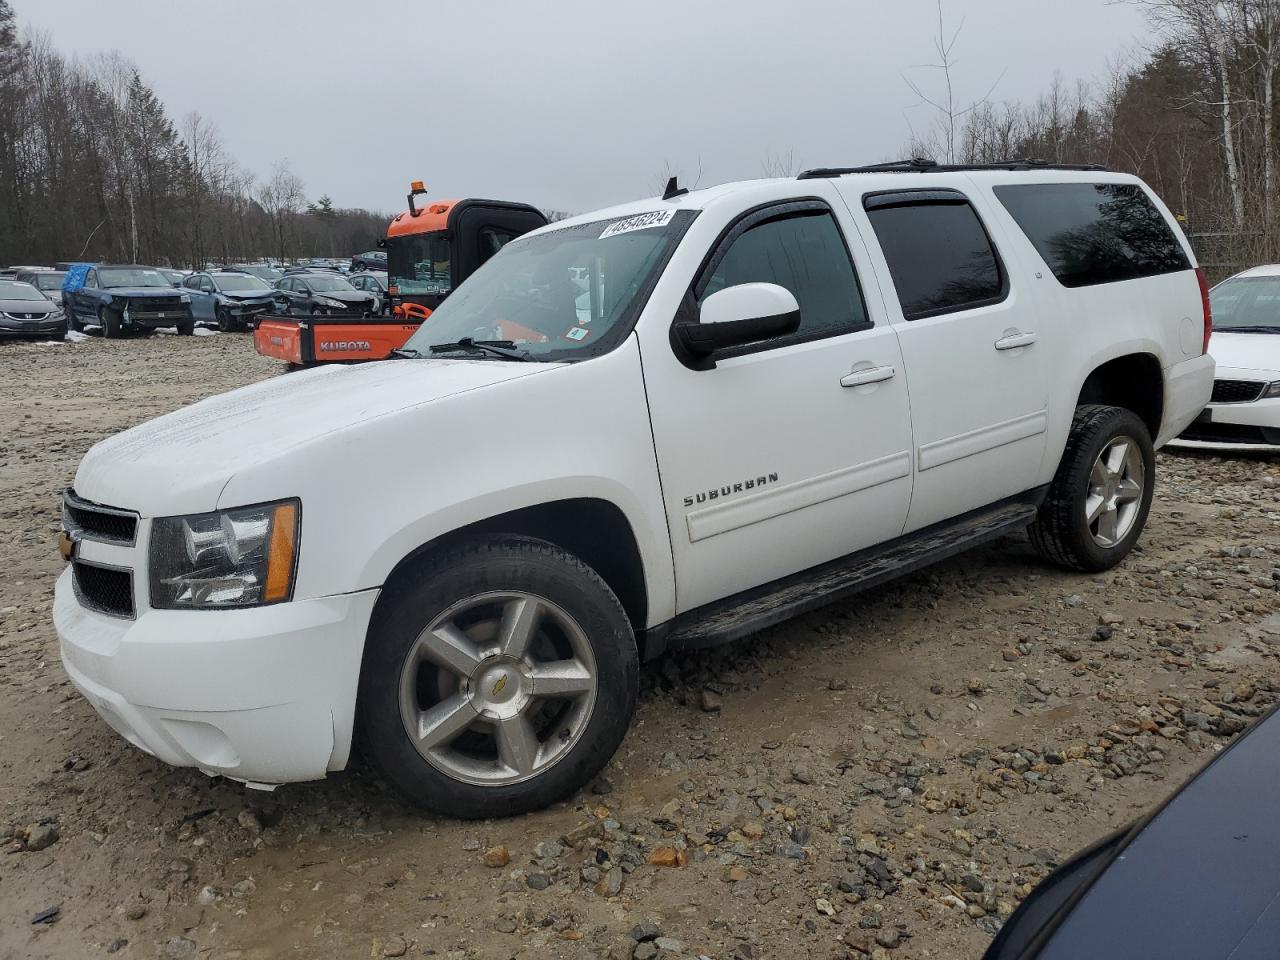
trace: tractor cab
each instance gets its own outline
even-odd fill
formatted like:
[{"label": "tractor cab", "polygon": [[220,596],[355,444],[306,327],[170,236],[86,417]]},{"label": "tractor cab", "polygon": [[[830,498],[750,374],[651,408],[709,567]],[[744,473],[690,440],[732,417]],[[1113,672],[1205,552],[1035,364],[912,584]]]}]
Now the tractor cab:
[{"label": "tractor cab", "polygon": [[386,316],[385,303],[377,316],[343,309],[341,304],[328,305],[305,316],[276,316],[262,319],[255,329],[254,343],[258,353],[287,362],[292,368],[328,362],[355,362],[385,359],[405,342],[456,287],[511,240],[549,222],[541,212],[526,203],[473,199],[439,201],[419,206],[416,199],[427,193],[421,181],[414,181],[408,199],[408,212],[398,214],[389,224],[386,238],[378,242],[387,254],[387,298],[391,309]]},{"label": "tractor cab", "polygon": [[423,317],[436,308],[453,289],[511,240],[547,223],[546,217],[533,206],[513,202],[477,199],[435,201],[418,206],[415,199],[426,192],[420,181],[415,181],[408,197],[408,212],[397,215],[389,225],[386,238],[380,244],[387,252],[388,291],[396,316]]}]

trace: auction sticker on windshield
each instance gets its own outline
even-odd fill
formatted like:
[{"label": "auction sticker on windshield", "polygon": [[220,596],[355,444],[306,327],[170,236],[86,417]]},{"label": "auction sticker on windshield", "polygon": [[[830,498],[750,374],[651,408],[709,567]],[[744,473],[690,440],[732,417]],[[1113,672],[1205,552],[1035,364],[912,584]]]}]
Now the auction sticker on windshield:
[{"label": "auction sticker on windshield", "polygon": [[625,218],[614,222],[604,229],[599,238],[603,239],[625,233],[649,228],[666,226],[672,219],[676,211],[672,209],[658,211],[654,211]]}]

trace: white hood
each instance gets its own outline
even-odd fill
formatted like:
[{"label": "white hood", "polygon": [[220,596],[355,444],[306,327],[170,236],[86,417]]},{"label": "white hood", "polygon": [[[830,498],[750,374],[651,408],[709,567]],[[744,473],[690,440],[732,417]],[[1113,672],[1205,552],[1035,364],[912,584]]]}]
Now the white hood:
[{"label": "white hood", "polygon": [[277,458],[288,449],[345,431],[359,429],[361,424],[461,393],[555,368],[552,364],[470,360],[414,359],[320,368],[279,377],[204,400],[101,441],[86,454],[75,476],[75,489],[79,496],[102,504],[136,510],[148,517],[214,510],[220,493],[237,471]]},{"label": "white hood", "polygon": [[1216,376],[1220,379],[1253,379],[1271,381],[1280,379],[1280,334],[1259,333],[1255,334],[1241,333],[1214,332],[1211,338],[1209,352],[1214,358],[1217,368]]}]

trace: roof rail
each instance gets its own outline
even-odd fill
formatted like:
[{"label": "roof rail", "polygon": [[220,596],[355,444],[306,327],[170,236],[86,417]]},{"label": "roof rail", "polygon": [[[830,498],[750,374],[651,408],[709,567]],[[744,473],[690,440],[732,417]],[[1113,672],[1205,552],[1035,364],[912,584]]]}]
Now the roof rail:
[{"label": "roof rail", "polygon": [[939,164],[930,158],[917,158],[853,167],[816,168],[803,171],[797,176],[799,180],[835,177],[858,173],[917,173],[997,170],[1016,171],[1045,170],[1080,171],[1105,171],[1106,167],[1096,164],[1053,164],[1043,160],[1027,158],[1013,159],[992,163],[970,164]]}]

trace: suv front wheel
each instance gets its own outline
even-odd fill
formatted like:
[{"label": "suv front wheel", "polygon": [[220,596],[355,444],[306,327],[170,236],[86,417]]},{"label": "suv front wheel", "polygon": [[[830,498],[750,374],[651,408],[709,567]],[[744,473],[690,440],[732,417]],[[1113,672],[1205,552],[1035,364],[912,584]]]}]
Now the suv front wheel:
[{"label": "suv front wheel", "polygon": [[627,616],[607,583],[576,557],[547,542],[521,537],[486,538],[440,553],[387,590],[370,631],[360,685],[359,734],[364,752],[400,792],[422,808],[458,818],[506,817],[545,807],[579,790],[606,765],[624,737],[635,709],[638,681],[638,650]]},{"label": "suv front wheel", "polygon": [[1115,406],[1084,405],[1077,408],[1064,455],[1039,514],[1029,531],[1033,545],[1049,560],[1068,569],[1099,573],[1116,565],[1133,549],[1145,525],[1154,491],[1155,461],[1152,440],[1144,423],[1134,412]]}]

